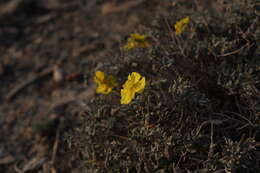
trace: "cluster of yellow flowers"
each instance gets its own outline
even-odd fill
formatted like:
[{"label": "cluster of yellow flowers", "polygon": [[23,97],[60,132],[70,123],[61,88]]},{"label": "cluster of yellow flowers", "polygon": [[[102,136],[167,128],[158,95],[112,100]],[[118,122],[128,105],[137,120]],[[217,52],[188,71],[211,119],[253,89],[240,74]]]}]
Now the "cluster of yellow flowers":
[{"label": "cluster of yellow flowers", "polygon": [[190,18],[188,17],[184,17],[186,18],[183,18],[175,23],[174,27],[175,29],[175,33],[176,35],[180,35],[184,30],[190,21]]},{"label": "cluster of yellow flowers", "polygon": [[[128,75],[128,80],[123,84],[123,88],[121,90],[121,101],[120,99],[121,104],[128,104],[135,98],[135,94],[137,93],[141,93],[144,90],[145,86],[145,77],[142,77],[139,73],[135,72],[132,72],[132,73]],[[103,72],[99,71],[98,70],[95,74],[94,80],[97,85],[96,92],[96,93],[105,94],[109,94],[118,84],[113,76],[109,75],[110,76],[106,76]]]},{"label": "cluster of yellow flowers", "polygon": [[148,39],[148,36],[146,35],[142,35],[135,33],[131,34],[130,35],[130,36],[127,41],[127,42],[124,47],[124,49],[129,50],[131,50],[135,48],[146,48],[150,47],[150,42],[146,39]]},{"label": "cluster of yellow flowers", "polygon": [[[136,48],[147,48],[151,46],[151,44],[148,39],[150,37],[147,35],[143,35],[136,33],[132,33],[134,34],[130,34],[130,36],[127,40],[127,42],[124,46],[124,49],[129,51]],[[175,23],[174,27],[175,31],[175,35],[179,35],[184,31],[186,27],[189,23],[190,22],[190,18],[189,17],[185,17]]]},{"label": "cluster of yellow flowers", "polygon": [[[121,104],[129,104],[135,97],[135,93],[140,93],[144,90],[145,86],[145,77],[142,77],[139,73],[135,72],[131,72],[133,73],[129,74],[128,79],[123,85],[123,89],[121,89]],[[118,86],[118,84],[113,76],[109,75],[107,76],[101,71],[96,71],[94,79],[95,83],[97,84],[96,93],[103,94],[109,94],[114,88]],[[146,39],[148,39],[148,35],[143,35],[136,33],[130,34],[130,36],[127,41],[127,42],[124,47],[124,49],[129,50],[131,50],[135,48],[146,48],[151,46],[150,42]],[[176,35],[180,35],[184,30],[188,24],[190,20],[190,17],[186,17],[181,19],[181,20],[176,22],[174,26]]]}]

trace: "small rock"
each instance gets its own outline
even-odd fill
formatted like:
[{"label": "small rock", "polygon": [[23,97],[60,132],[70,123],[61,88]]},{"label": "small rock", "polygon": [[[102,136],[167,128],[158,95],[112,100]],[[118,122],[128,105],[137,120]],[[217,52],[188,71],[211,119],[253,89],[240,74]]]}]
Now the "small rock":
[{"label": "small rock", "polygon": [[53,72],[53,78],[55,82],[59,83],[63,81],[64,79],[64,73],[62,69],[57,66],[55,66]]}]

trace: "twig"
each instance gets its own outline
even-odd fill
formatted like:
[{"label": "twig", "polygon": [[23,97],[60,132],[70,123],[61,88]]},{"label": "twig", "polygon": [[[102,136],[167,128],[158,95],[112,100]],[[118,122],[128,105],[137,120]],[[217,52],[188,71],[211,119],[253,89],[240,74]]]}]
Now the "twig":
[{"label": "twig", "polygon": [[239,52],[246,47],[250,48],[255,44],[250,44],[252,45],[245,45],[238,49],[231,52],[219,55],[216,56],[221,57],[229,56],[235,54]]},{"label": "twig", "polygon": [[132,140],[127,137],[122,136],[118,135],[113,134],[115,135],[110,135],[110,136],[119,138],[120,139],[130,141]]},{"label": "twig", "polygon": [[32,77],[26,80],[17,86],[9,92],[6,96],[6,100],[9,101],[13,99],[21,90],[25,88],[29,85],[42,78],[46,76],[51,74],[53,72],[53,68],[51,67],[49,68],[48,68],[42,72],[38,74],[33,75]]},{"label": "twig", "polygon": [[213,139],[214,133],[214,129],[213,120],[211,120],[211,131],[210,140],[210,144],[209,148],[208,157],[209,159],[212,158],[214,150],[215,145],[214,144],[214,137]]},{"label": "twig", "polygon": [[62,124],[63,124],[63,121],[62,118],[59,124],[58,128],[56,132],[55,141],[53,147],[52,156],[51,161],[51,163],[53,166],[55,161],[58,148],[60,136],[60,132]]}]

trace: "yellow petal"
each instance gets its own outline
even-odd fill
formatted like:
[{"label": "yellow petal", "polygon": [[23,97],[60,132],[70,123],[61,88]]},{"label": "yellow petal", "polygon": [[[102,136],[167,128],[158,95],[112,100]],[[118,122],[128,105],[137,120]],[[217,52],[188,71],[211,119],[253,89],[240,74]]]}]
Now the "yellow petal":
[{"label": "yellow petal", "polygon": [[132,72],[132,73],[128,75],[128,79],[123,86],[123,88],[127,89],[131,89],[138,81],[139,83],[139,81],[141,77],[141,75],[140,74],[136,72]]},{"label": "yellow petal", "polygon": [[143,78],[135,84],[133,88],[134,91],[139,93],[143,92],[143,91],[145,87],[145,77],[141,77]]},{"label": "yellow petal", "polygon": [[145,40],[147,36],[146,35],[142,35],[135,33],[133,34],[131,34],[130,37],[131,38],[135,40],[140,40],[138,41],[142,40]]},{"label": "yellow petal", "polygon": [[135,80],[134,82],[134,78],[131,74],[130,76],[129,74],[128,79],[124,84],[123,87],[125,89],[131,89],[133,87]]},{"label": "yellow petal", "polygon": [[132,72],[131,76],[130,77],[134,82],[135,83],[139,82],[139,81],[141,77],[141,75],[140,74],[136,72]]},{"label": "yellow petal", "polygon": [[129,50],[131,50],[135,48],[136,46],[137,48],[137,45],[135,41],[128,41],[124,47],[124,49]]},{"label": "yellow petal", "polygon": [[103,93],[104,89],[105,91],[104,86],[100,85],[99,85],[96,89],[96,93]]},{"label": "yellow petal", "polygon": [[103,83],[103,82],[105,78],[105,74],[101,71],[97,71],[96,70],[94,79],[95,83],[97,83],[98,84]]},{"label": "yellow petal", "polygon": [[133,90],[121,89],[121,102],[120,100],[121,104],[129,104],[131,101],[135,96],[135,92],[131,91]]},{"label": "yellow petal", "polygon": [[184,30],[187,24],[189,23],[190,19],[189,17],[186,17],[177,22],[176,23],[174,26],[175,30],[175,34],[177,35],[181,34]]},{"label": "yellow petal", "polygon": [[112,90],[113,89],[104,84],[99,85],[96,89],[96,93],[103,94],[109,94]]}]

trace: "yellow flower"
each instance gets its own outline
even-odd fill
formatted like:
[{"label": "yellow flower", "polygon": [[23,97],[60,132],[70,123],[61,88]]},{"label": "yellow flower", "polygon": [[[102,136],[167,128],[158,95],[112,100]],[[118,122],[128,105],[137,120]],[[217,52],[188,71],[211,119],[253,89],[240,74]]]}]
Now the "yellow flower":
[{"label": "yellow flower", "polygon": [[133,73],[128,75],[128,80],[124,83],[123,88],[122,90],[121,88],[121,104],[129,104],[134,97],[135,97],[135,93],[140,93],[144,90],[145,86],[145,77],[142,77],[139,73],[135,72],[131,72]]},{"label": "yellow flower", "polygon": [[147,41],[148,36],[146,35],[142,35],[135,33],[133,34],[131,34],[127,41],[126,46],[125,44],[124,49],[129,50],[131,50],[138,47],[142,48],[146,48],[150,46],[150,44],[148,40]]},{"label": "yellow flower", "polygon": [[182,18],[180,21],[176,22],[176,24],[174,26],[175,30],[175,34],[178,35],[179,35],[183,32],[190,20],[190,18],[188,17],[184,17],[186,18]]},{"label": "yellow flower", "polygon": [[112,90],[112,89],[118,85],[114,77],[110,75],[109,76],[105,76],[104,72],[100,71],[96,71],[95,74],[94,80],[97,85],[96,92],[97,93],[105,94],[109,94]]}]

